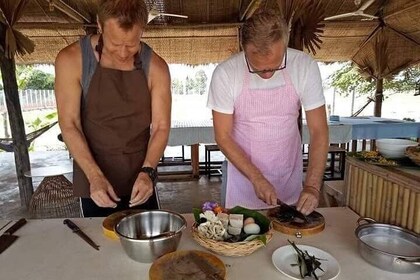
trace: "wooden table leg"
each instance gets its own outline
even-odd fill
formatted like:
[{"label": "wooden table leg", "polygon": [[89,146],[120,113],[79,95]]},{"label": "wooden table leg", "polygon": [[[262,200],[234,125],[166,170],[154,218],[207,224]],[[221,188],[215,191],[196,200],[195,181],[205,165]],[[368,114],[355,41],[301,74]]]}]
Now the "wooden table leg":
[{"label": "wooden table leg", "polygon": [[195,144],[191,145],[191,158],[192,172],[192,176],[195,178],[199,178],[199,144]]}]

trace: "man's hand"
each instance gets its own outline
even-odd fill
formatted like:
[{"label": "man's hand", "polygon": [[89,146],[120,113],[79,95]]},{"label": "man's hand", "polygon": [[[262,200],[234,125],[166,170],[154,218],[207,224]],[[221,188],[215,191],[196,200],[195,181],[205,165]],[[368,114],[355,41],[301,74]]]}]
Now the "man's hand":
[{"label": "man's hand", "polygon": [[140,172],[134,184],[130,200],[130,207],[145,203],[151,196],[153,193],[153,183],[148,174],[143,172]]},{"label": "man's hand", "polygon": [[116,201],[120,201],[120,199],[115,193],[113,188],[106,178],[103,176],[96,176],[90,183],[90,196],[95,203],[100,207],[107,207],[114,208],[117,206]]},{"label": "man's hand", "polygon": [[297,205],[297,210],[304,214],[304,215],[308,215],[313,212],[318,205],[319,203],[319,199],[320,191],[316,188],[312,186],[305,186],[302,191],[299,198]]},{"label": "man's hand", "polygon": [[253,183],[255,192],[258,198],[264,201],[266,204],[271,205],[277,205],[277,195],[275,189],[269,181],[262,176],[261,177],[254,181]]}]

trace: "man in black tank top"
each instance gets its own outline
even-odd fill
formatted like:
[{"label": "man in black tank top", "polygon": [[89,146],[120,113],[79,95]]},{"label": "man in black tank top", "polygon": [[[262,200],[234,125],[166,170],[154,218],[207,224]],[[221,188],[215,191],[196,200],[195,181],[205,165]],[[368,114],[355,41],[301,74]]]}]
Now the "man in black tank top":
[{"label": "man in black tank top", "polygon": [[55,89],[59,118],[59,122],[64,140],[74,158],[73,183],[75,195],[81,198],[83,216],[106,216],[116,211],[134,207],[145,209],[155,209],[159,207],[155,190],[156,168],[166,146],[170,129],[170,114],[171,102],[169,69],[165,61],[140,40],[147,22],[147,9],[143,0],[101,0],[99,4],[98,18],[99,34],[85,37],[60,51],[56,59],[56,74]]}]

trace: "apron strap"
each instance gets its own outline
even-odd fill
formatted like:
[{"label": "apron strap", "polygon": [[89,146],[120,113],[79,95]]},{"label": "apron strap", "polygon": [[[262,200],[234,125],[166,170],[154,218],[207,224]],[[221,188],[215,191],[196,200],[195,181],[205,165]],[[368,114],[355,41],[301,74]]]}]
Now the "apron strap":
[{"label": "apron strap", "polygon": [[[99,55],[99,59],[98,64],[99,64],[101,59],[103,47],[103,38],[102,33],[99,37],[97,45],[95,46],[95,50],[97,51]],[[141,70],[142,68],[142,63],[141,58],[140,51],[135,54],[135,58],[133,64],[136,70]]]}]

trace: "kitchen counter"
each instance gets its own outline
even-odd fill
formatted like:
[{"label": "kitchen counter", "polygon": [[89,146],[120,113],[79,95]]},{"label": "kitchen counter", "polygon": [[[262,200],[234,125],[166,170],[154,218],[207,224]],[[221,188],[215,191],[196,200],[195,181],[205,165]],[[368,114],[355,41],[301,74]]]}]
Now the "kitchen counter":
[{"label": "kitchen counter", "polygon": [[[118,241],[109,239],[102,234],[102,224],[103,218],[74,218],[75,223],[100,246],[100,251],[95,250],[63,224],[63,219],[31,220],[14,234],[20,237],[5,251],[0,256],[0,279],[21,280],[27,279],[36,280],[99,279],[103,280],[110,279],[148,279],[148,274],[151,264],[144,264],[133,261],[126,255]],[[271,260],[272,254],[277,248],[288,244],[287,239],[293,240],[298,244],[314,246],[328,252],[337,259],[341,267],[341,271],[337,279],[349,280],[364,279],[387,280],[396,279],[415,280],[420,279],[420,273],[408,274],[397,274],[384,271],[371,265],[363,260],[360,256],[357,249],[357,240],[354,234],[358,215],[348,208],[324,208],[318,210],[325,216],[326,224],[324,231],[318,234],[300,239],[290,236],[275,232],[271,241],[267,246],[246,257],[227,257],[219,256],[227,266],[227,279],[291,279],[276,270]],[[192,214],[185,214],[189,226],[183,233],[182,239],[178,250],[185,250],[192,249],[205,250],[192,239],[190,229],[193,219]],[[0,225],[4,225],[8,221],[0,220]]]}]

